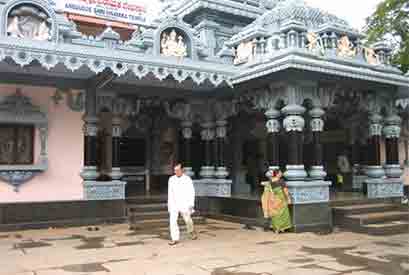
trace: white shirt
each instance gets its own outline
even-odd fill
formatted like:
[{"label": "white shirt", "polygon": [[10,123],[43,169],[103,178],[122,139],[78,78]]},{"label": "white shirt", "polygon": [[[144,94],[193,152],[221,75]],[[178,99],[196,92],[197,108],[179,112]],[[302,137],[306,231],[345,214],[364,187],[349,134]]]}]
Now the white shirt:
[{"label": "white shirt", "polygon": [[178,178],[175,174],[169,178],[168,185],[168,212],[180,212],[185,213],[189,211],[189,209],[194,207],[195,193],[193,183],[190,177],[184,174]]}]

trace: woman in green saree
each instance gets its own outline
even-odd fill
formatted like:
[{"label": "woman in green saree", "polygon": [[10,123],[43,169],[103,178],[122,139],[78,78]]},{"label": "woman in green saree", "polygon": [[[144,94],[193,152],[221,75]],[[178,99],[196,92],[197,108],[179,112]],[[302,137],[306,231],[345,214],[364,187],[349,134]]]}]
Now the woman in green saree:
[{"label": "woman in green saree", "polygon": [[274,170],[272,174],[270,181],[265,181],[261,183],[264,187],[264,191],[261,199],[264,216],[266,220],[265,230],[271,229],[278,233],[283,232],[291,228],[292,226],[290,214],[288,204],[291,203],[290,198],[287,187],[286,187],[280,170]]}]

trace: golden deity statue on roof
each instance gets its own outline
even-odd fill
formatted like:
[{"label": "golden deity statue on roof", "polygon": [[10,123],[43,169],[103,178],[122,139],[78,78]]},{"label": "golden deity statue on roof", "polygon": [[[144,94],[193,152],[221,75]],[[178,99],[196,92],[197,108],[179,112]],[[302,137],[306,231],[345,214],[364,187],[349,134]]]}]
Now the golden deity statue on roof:
[{"label": "golden deity statue on roof", "polygon": [[324,50],[322,41],[320,36],[316,33],[312,32],[308,32],[306,37],[308,42],[307,46],[306,46],[309,51],[317,51],[322,54],[323,54],[323,50]]},{"label": "golden deity statue on roof", "polygon": [[356,55],[356,49],[350,41],[348,37],[349,36],[344,35],[339,39],[337,49],[337,55],[343,57],[352,57]]},{"label": "golden deity statue on roof", "polygon": [[364,55],[367,62],[372,65],[378,65],[380,64],[379,57],[375,52],[374,49],[365,47],[364,50]]},{"label": "golden deity statue on roof", "polygon": [[249,42],[243,42],[239,44],[236,50],[236,55],[234,60],[234,64],[246,63],[252,60],[254,56],[254,50],[255,46],[253,42],[251,41],[247,41]]}]

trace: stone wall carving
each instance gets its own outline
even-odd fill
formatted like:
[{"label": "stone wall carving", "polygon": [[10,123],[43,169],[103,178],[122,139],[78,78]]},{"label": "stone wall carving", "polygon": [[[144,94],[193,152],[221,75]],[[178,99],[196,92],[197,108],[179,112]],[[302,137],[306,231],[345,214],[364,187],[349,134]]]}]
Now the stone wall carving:
[{"label": "stone wall carving", "polygon": [[252,40],[247,42],[243,42],[241,43],[237,46],[235,58],[233,62],[237,65],[238,64],[240,64],[250,62],[253,60],[255,54],[254,49],[255,51],[255,46]]},{"label": "stone wall carving", "polygon": [[231,189],[232,181],[227,179],[201,179],[199,180],[193,180],[194,185],[196,194],[196,196],[201,197],[201,196],[220,197],[230,197],[231,195]]},{"label": "stone wall carving", "polygon": [[32,125],[38,130],[40,141],[40,155],[38,160],[35,160],[34,164],[30,165],[0,165],[0,177],[7,182],[14,186],[16,192],[18,190],[19,186],[28,181],[36,175],[48,169],[48,154],[47,150],[48,130],[48,119],[46,114],[41,111],[38,107],[32,105],[30,98],[23,95],[21,90],[17,89],[16,93],[10,96],[4,98],[0,104],[0,124],[13,124]]},{"label": "stone wall carving", "polygon": [[320,203],[324,203],[329,201],[329,187],[331,184],[331,182],[321,181],[316,181],[306,182],[302,181],[298,182],[299,181],[288,181],[287,183],[289,191],[293,204],[301,204]]},{"label": "stone wall carving", "polygon": [[318,34],[314,32],[308,32],[306,37],[308,42],[308,43],[306,46],[309,51],[321,54],[324,54],[324,47],[323,42],[319,34]]},{"label": "stone wall carving", "polygon": [[401,178],[394,179],[390,178],[391,179],[369,179],[365,180],[365,182],[367,186],[367,194],[368,198],[381,198],[402,197],[403,195],[403,182]]},{"label": "stone wall carving", "polygon": [[173,14],[169,14],[160,18],[157,23],[156,29],[153,29],[153,39],[152,41],[155,55],[170,56],[179,57],[177,58],[187,57],[195,60],[202,59],[208,56],[208,49],[197,36],[192,26],[186,23],[179,17]]},{"label": "stone wall carving", "polygon": [[89,200],[121,200],[125,199],[125,188],[126,182],[120,181],[103,182],[89,181],[84,181],[84,199]]},{"label": "stone wall carving", "polygon": [[162,32],[161,39],[161,55],[169,57],[170,56],[182,58],[187,56],[188,54],[188,50],[182,33],[177,33],[175,29],[173,29],[169,32]]},{"label": "stone wall carving", "polygon": [[357,54],[357,50],[349,39],[347,35],[343,36],[338,40],[337,51],[338,56],[343,57],[352,57],[356,55]]},{"label": "stone wall carving", "polygon": [[18,6],[10,11],[8,15],[7,26],[7,35],[12,37],[46,41],[51,39],[51,26],[48,14],[41,9],[35,6],[26,4],[27,5]]},{"label": "stone wall carving", "polygon": [[168,116],[182,121],[188,121],[192,122],[194,118],[194,113],[192,109],[192,105],[188,102],[177,102],[173,104],[168,103],[170,102],[165,102],[164,104],[165,110]]},{"label": "stone wall carving", "polygon": [[380,64],[379,57],[375,52],[376,51],[372,48],[365,47],[363,48],[364,52],[364,55],[367,62],[372,65],[378,65]]}]

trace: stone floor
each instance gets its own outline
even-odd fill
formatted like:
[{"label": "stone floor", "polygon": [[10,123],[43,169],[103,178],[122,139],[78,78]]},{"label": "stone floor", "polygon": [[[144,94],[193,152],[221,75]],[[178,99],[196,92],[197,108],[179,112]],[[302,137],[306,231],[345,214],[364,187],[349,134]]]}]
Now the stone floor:
[{"label": "stone floor", "polygon": [[86,227],[10,232],[0,233],[0,275],[63,275],[67,274],[88,275],[100,275],[104,274],[125,275],[260,275],[280,274],[315,275],[376,275],[409,275],[409,234],[381,237],[377,237],[347,232],[337,232],[327,235],[319,235],[310,233],[298,234],[289,233],[277,235],[273,233],[244,229],[240,225],[210,220],[206,225],[198,226],[199,240],[193,241],[184,239],[178,246],[170,247],[167,243],[167,232],[161,231],[137,232],[129,231],[126,224],[101,226],[98,231],[91,231]]}]

